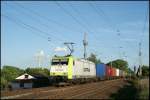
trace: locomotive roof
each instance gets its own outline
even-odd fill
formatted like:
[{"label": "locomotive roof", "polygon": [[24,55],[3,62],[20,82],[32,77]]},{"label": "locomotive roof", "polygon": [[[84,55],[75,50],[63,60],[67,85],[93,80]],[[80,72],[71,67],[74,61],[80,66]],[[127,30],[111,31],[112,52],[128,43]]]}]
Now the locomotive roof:
[{"label": "locomotive roof", "polygon": [[68,58],[72,57],[72,58],[77,60],[80,61],[94,63],[88,60],[86,60],[82,58],[83,59],[77,58],[71,55],[63,56],[58,56],[54,55],[56,56],[52,57],[52,59],[61,59]]},{"label": "locomotive roof", "polygon": [[56,59],[60,59],[73,57],[73,58],[75,57],[68,55],[70,56],[56,56],[55,54],[55,56],[51,58]]}]

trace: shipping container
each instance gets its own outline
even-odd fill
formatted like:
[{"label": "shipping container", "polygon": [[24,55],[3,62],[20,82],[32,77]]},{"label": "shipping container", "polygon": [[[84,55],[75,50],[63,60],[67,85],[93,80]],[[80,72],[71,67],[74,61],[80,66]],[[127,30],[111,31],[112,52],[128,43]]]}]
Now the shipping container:
[{"label": "shipping container", "polygon": [[111,76],[111,70],[110,66],[106,65],[106,76],[109,77]]},{"label": "shipping container", "polygon": [[111,78],[113,75],[113,69],[114,68],[110,67],[110,74]]},{"label": "shipping container", "polygon": [[111,67],[111,76],[114,76],[114,68]]},{"label": "shipping container", "polygon": [[114,76],[117,76],[116,72],[116,68],[114,68]]},{"label": "shipping container", "polygon": [[116,76],[116,69],[114,68],[112,68],[112,76]]},{"label": "shipping container", "polygon": [[113,72],[115,72],[115,76],[117,76],[117,69],[115,67],[115,71]]},{"label": "shipping container", "polygon": [[96,68],[94,63],[90,61],[82,59],[74,59],[74,65],[72,71],[73,78],[89,78],[96,77]]},{"label": "shipping container", "polygon": [[99,78],[104,78],[106,75],[106,65],[104,64],[96,64],[96,76]]},{"label": "shipping container", "polygon": [[119,69],[116,69],[116,76],[119,76]]},{"label": "shipping container", "polygon": [[114,76],[114,72],[115,74],[114,69],[115,68],[110,67],[112,66],[107,66],[106,69],[106,75],[110,77]]}]

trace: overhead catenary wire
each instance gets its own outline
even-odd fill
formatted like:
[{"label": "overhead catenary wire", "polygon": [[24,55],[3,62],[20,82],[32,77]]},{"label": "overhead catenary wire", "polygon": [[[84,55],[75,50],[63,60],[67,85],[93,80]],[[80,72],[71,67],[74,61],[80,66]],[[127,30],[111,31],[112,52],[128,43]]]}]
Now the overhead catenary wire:
[{"label": "overhead catenary wire", "polygon": [[[16,4],[22,8],[30,12],[33,14],[37,15],[39,17],[43,19],[57,24],[57,25],[63,26],[63,25],[60,25],[60,23],[57,23],[56,21],[52,20],[28,8],[24,7],[24,6],[17,3]],[[67,28],[67,29],[70,29],[70,28]],[[96,36],[95,38],[97,38]],[[79,22],[79,23],[81,23]],[[66,27],[65,27],[66,28]],[[93,36],[93,35],[92,35]]]},{"label": "overhead catenary wire", "polygon": [[[36,31],[38,32],[36,33],[33,32],[32,34],[34,34],[42,38],[47,40],[49,38],[49,34],[40,30],[41,29],[36,28],[21,21],[17,19],[16,21],[16,19],[3,14],[0,15],[6,18],[20,26],[20,25],[26,29],[30,30],[31,31],[35,30]],[[44,34],[40,34],[43,33],[44,33]],[[17,22],[17,20],[18,20],[18,21]],[[46,33],[47,34],[45,34],[45,33]]]},{"label": "overhead catenary wire", "polygon": [[[95,11],[97,12],[98,15],[99,15],[99,17],[101,17],[101,14],[103,15],[106,20],[107,21],[109,26],[116,30],[115,31],[116,31],[119,38],[119,40],[121,42],[121,40],[120,40],[120,30],[118,28],[114,27],[115,25],[114,23],[112,23],[111,19],[106,15],[106,13],[99,7],[99,10],[98,9],[96,6],[93,5],[92,3],[89,3],[89,4],[92,8],[95,9]],[[119,54],[119,57],[121,58],[120,54]],[[119,50],[119,52],[121,51]],[[119,48],[120,48],[120,45]],[[99,11],[100,10],[100,11]],[[119,44],[118,44],[119,45]]]},{"label": "overhead catenary wire", "polygon": [[[107,16],[105,12],[99,7],[99,9],[90,2],[87,3],[91,6],[91,7],[97,14],[101,19],[101,16],[105,16],[103,18],[105,19],[110,27],[113,27],[111,28],[115,30],[115,32],[117,32],[118,37],[119,35],[119,41],[120,39],[120,30],[118,28],[114,27],[115,25],[116,24],[112,23],[111,19]],[[120,40],[120,42],[121,42],[121,41]]]},{"label": "overhead catenary wire", "polygon": [[147,7],[145,18],[143,21],[144,21],[143,27],[141,33],[140,40],[141,44],[142,42],[144,35],[143,37],[146,27],[146,25],[148,17],[148,13],[147,12],[149,12],[149,7],[147,5]]},{"label": "overhead catenary wire", "polygon": [[66,28],[64,29],[71,30],[73,32],[79,32],[77,33],[82,32],[77,30],[74,28],[75,29],[70,29],[72,28],[65,25],[51,19],[50,18],[40,14],[40,13],[37,12],[31,9],[19,4],[20,3],[16,3],[16,5],[17,5],[23,9],[29,12],[30,12],[40,18],[52,23],[56,24],[61,27]]},{"label": "overhead catenary wire", "polygon": [[73,20],[81,26],[81,27],[85,29],[85,31],[88,31],[86,32],[91,33],[89,29],[83,24],[75,17],[63,7],[56,1],[55,0],[56,5],[62,10],[65,11],[63,12],[70,16],[73,18],[71,19],[75,19]]},{"label": "overhead catenary wire", "polygon": [[[114,23],[112,23],[111,19],[106,15],[106,13],[100,8],[100,6],[99,6],[99,10],[98,9],[96,6],[94,6],[90,1],[89,4],[91,6],[91,8],[93,8],[93,9],[101,19],[101,15],[103,15],[105,20],[107,21],[109,26],[112,27],[113,29],[115,29],[116,32],[118,32],[119,31],[120,32],[120,30],[118,28],[114,27],[115,25]],[[99,11],[100,10],[100,11]]]},{"label": "overhead catenary wire", "polygon": [[[4,18],[7,18],[9,21],[12,21],[13,23],[17,24],[18,26],[23,27],[25,29],[32,31],[34,30],[37,31],[37,33],[31,32],[33,34],[41,38],[43,38],[44,40],[47,40],[47,36],[46,35],[40,34],[41,32],[38,31],[24,23],[21,22],[19,22],[13,18],[12,17],[10,18],[9,16],[3,14],[0,15],[3,16]],[[52,45],[51,47],[55,47],[56,45],[55,44],[51,44]],[[38,33],[39,32],[39,33]],[[49,38],[49,37],[48,37]]]},{"label": "overhead catenary wire", "polygon": [[31,9],[23,6],[24,5],[20,5],[20,4],[16,2],[16,4],[25,10],[30,11],[28,12],[33,12],[31,13],[37,15],[37,17],[41,17],[39,18],[46,20],[50,22],[58,25],[59,26],[64,28],[73,32],[81,32],[79,30],[73,29],[70,27],[65,25],[50,18],[40,14],[34,10]]},{"label": "overhead catenary wire", "polygon": [[[79,11],[74,7],[73,7],[71,3],[67,2],[72,9],[76,12],[82,21],[84,21],[84,23],[89,27],[87,28],[91,28],[90,24],[89,24],[85,18],[86,17],[83,17],[81,16]],[[94,31],[96,34],[97,32],[96,33],[95,30],[89,32],[92,32],[92,36],[95,38],[97,39],[95,40],[99,40],[95,34],[94,35]]]},{"label": "overhead catenary wire", "polygon": [[[73,7],[71,3],[68,3],[69,5],[78,15],[86,24],[86,26],[87,24],[90,29],[91,27],[84,17],[80,16],[80,12],[78,12],[78,10],[74,7]],[[95,30],[94,32],[96,33]],[[95,35],[94,36],[97,38]],[[92,34],[94,34],[93,32]],[[90,48],[89,50],[91,50]],[[94,43],[95,43],[95,42],[94,41]]]},{"label": "overhead catenary wire", "polygon": [[[75,19],[73,20],[77,22],[75,23],[77,23],[83,28],[86,30],[87,30],[88,33],[91,33],[91,31],[83,24],[77,19],[75,18],[77,17],[75,17],[69,12],[64,8],[57,2],[55,0],[56,5],[62,10],[65,11],[63,12],[72,17],[72,19]],[[96,37],[93,38],[97,38],[95,39],[100,40]]]},{"label": "overhead catenary wire", "polygon": [[[19,22],[13,18],[3,14],[0,15],[3,16],[4,18],[7,18],[9,20],[17,24],[17,25],[19,25],[19,26],[22,25],[22,27],[26,28],[26,29],[28,29],[28,30],[32,30],[32,31],[36,29],[33,29],[32,27],[25,24],[25,23]],[[44,34],[36,33],[36,35],[40,37],[45,39],[48,36]],[[34,34],[34,32],[33,33]],[[27,27],[28,27],[28,28]],[[37,30],[36,31],[37,31]]]},{"label": "overhead catenary wire", "polygon": [[[46,24],[42,23],[37,17],[33,17],[30,12],[30,14],[28,13],[24,13],[26,12],[22,13],[28,16],[30,16],[31,19],[36,21],[37,22],[39,23],[37,24],[41,24],[41,25],[46,27],[49,28],[51,28]],[[15,9],[18,13],[19,10],[14,7],[13,9]],[[60,39],[63,35],[61,34],[58,35],[60,36],[62,36],[58,38]],[[53,33],[54,35],[54,32]],[[56,34],[56,33],[55,32],[55,34]],[[57,37],[58,37],[58,36],[57,35]]]}]

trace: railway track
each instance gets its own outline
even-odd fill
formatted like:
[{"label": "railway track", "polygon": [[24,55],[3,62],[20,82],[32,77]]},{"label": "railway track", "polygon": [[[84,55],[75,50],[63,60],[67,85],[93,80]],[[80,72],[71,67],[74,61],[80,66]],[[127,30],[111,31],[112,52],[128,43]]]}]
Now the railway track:
[{"label": "railway track", "polygon": [[[59,90],[54,93],[53,92],[53,91],[48,92],[51,94],[54,94],[52,95],[48,96],[50,95],[46,96],[46,94],[43,95],[45,96],[41,97],[38,98],[43,99],[43,97],[45,98],[50,99],[61,98],[65,98],[63,97],[68,96],[68,91],[69,93],[69,97],[70,95],[70,94],[82,92],[82,91],[85,92],[83,91],[88,91],[92,89],[93,87],[92,88],[90,83],[87,84],[79,85],[71,87],[61,88],[63,89],[57,89]],[[96,83],[93,83],[94,86],[98,86],[99,85],[99,82]],[[102,84],[104,83],[102,82],[104,81],[100,82]]]},{"label": "railway track", "polygon": [[[84,99],[88,99],[92,98],[90,99],[94,98],[100,94],[104,93],[102,92],[107,92],[107,90],[109,90],[113,85],[114,87],[114,83],[112,86],[112,83],[108,83],[106,84],[100,88],[92,88],[94,89],[87,92],[83,92],[85,93],[75,95],[67,98],[68,99],[79,99],[77,98]],[[118,82],[117,81],[117,83],[118,83]],[[85,95],[86,95],[86,96],[85,97]]]},{"label": "railway track", "polygon": [[[89,89],[88,87],[88,91],[83,91],[83,94],[82,92],[79,94],[75,94],[64,99],[78,99],[78,98],[82,99],[86,99],[91,98],[89,97],[93,95],[94,94],[98,94],[96,93],[100,92],[98,93],[103,92],[111,87],[109,86],[113,86],[110,84],[112,84],[112,80],[111,82],[109,81],[108,83],[104,83],[106,84],[100,87],[102,88],[97,88],[98,86],[97,85]],[[98,85],[100,85],[99,83]],[[85,95],[86,95],[86,96],[85,97]]]},{"label": "railway track", "polygon": [[118,86],[118,84],[123,85],[124,81],[122,79],[118,79],[116,80],[112,80],[102,81],[98,82],[90,83],[83,84],[70,86],[62,87],[57,87],[41,89],[34,90],[31,92],[29,92],[29,95],[25,95],[18,97],[15,98],[18,99],[24,99],[22,98],[31,99],[76,99],[80,98],[82,99],[97,98],[104,97],[99,95],[105,93],[108,93],[106,92],[114,87]]}]

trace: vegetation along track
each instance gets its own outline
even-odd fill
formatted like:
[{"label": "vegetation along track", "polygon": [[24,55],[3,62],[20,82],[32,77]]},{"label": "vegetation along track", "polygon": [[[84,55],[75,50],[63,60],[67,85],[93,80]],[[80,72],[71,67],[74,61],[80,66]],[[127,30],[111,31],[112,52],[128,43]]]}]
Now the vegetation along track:
[{"label": "vegetation along track", "polygon": [[125,82],[121,79],[118,79],[114,80],[102,81],[100,82],[90,83],[79,85],[72,86],[66,87],[62,87],[49,90],[45,89],[47,90],[36,91],[32,91],[32,94],[31,94],[24,96],[19,97],[19,99],[24,99],[22,98],[31,99],[76,99],[81,98],[86,99],[103,98],[105,95],[105,98],[108,98],[109,96],[110,95],[106,93],[108,93],[116,91],[121,87],[118,86],[123,86]]}]

